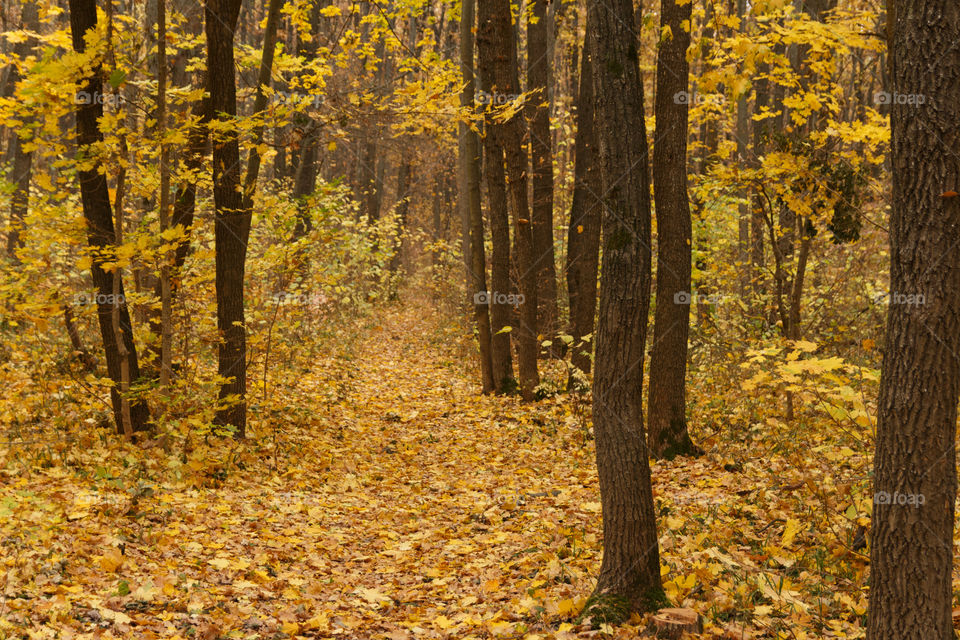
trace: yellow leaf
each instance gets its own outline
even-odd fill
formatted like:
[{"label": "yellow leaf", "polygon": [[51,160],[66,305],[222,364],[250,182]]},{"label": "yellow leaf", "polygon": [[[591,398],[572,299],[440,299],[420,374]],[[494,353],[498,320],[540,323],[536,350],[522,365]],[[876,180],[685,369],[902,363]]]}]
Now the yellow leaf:
[{"label": "yellow leaf", "polygon": [[111,547],[104,555],[100,557],[100,564],[103,569],[108,572],[116,572],[124,563],[125,559],[118,547]]},{"label": "yellow leaf", "polygon": [[786,547],[790,545],[793,541],[800,528],[799,520],[791,518],[786,523],[781,542],[782,546]]}]

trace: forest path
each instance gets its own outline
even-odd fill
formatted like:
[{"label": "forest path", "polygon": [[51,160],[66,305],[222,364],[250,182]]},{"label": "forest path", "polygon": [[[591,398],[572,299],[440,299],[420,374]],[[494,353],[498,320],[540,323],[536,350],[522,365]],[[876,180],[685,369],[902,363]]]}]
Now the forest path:
[{"label": "forest path", "polygon": [[361,337],[340,355],[320,359],[298,379],[271,390],[273,413],[256,413],[247,442],[194,436],[144,447],[108,439],[91,427],[60,452],[69,463],[20,465],[12,449],[0,469],[0,589],[0,635],[42,629],[41,637],[66,637],[110,629],[115,637],[220,638],[344,637],[354,639],[521,637],[538,630],[549,635],[573,615],[576,601],[589,594],[599,559],[600,508],[592,446],[561,396],[526,406],[517,399],[480,396],[456,347],[458,329],[440,320],[430,305],[409,301],[384,308],[358,327]]}]

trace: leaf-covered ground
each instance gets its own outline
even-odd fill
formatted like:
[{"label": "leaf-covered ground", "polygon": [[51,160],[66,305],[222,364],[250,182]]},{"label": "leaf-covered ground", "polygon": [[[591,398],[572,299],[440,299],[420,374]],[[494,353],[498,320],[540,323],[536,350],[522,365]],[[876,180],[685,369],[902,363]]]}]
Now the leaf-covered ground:
[{"label": "leaf-covered ground", "polygon": [[[478,396],[468,351],[453,338],[456,332],[418,304],[392,307],[365,327],[356,345],[296,375],[297,394],[262,403],[251,440],[157,438],[143,445],[124,445],[94,426],[78,427],[73,440],[0,443],[0,638],[494,638],[636,637],[646,624],[638,615],[625,627],[592,629],[575,623],[600,564],[601,513],[586,399],[563,394],[527,406],[515,399]],[[704,637],[759,638],[863,637],[865,551],[856,536],[869,511],[863,454],[834,444],[830,434],[793,434],[771,420],[740,431],[722,426],[709,434],[694,431],[707,453],[700,458],[654,463],[653,477],[660,524],[662,573],[673,604],[699,609],[706,621]]]}]

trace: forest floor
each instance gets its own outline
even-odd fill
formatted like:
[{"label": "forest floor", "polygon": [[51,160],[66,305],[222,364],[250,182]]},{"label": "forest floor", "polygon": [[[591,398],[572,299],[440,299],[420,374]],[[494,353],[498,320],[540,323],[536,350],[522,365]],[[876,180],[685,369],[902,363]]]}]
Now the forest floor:
[{"label": "forest floor", "polygon": [[[296,380],[305,404],[253,422],[252,437],[243,445],[223,437],[126,445],[94,428],[80,429],[75,440],[46,445],[0,441],[0,638],[391,638],[521,638],[636,637],[646,623],[639,615],[622,627],[593,629],[575,623],[600,564],[601,515],[588,406],[564,393],[527,406],[514,398],[480,397],[463,349],[450,337],[457,333],[413,303],[388,307],[368,323],[353,349],[320,361]],[[714,434],[701,437],[706,455],[652,465],[659,520],[663,580],[673,604],[698,609],[705,617],[705,638],[861,638],[865,607],[864,556],[850,545],[864,506],[851,494],[864,460],[850,467],[846,486],[838,476],[856,456],[811,457],[808,444],[781,432],[766,448]]]}]

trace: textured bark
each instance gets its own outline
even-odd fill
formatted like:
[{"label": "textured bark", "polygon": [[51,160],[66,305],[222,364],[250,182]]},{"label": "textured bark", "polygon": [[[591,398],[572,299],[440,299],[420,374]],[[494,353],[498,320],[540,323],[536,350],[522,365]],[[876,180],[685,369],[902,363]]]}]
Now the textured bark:
[{"label": "textured bark", "polygon": [[[462,218],[465,222],[465,245],[469,250],[465,255],[468,277],[468,290],[478,337],[482,389],[483,393],[491,393],[496,387],[492,361],[490,305],[482,303],[477,294],[487,291],[486,261],[480,185],[481,173],[480,143],[478,134],[465,123],[459,123],[459,159],[461,180],[459,198]],[[460,67],[464,82],[460,95],[460,104],[462,108],[473,111],[476,88],[476,79],[473,71],[475,45],[473,31],[476,21],[475,0],[464,0],[462,4],[460,31]],[[507,343],[507,354],[509,358],[509,343]]]},{"label": "textured bark", "polygon": [[[213,188],[215,207],[216,286],[218,330],[221,338],[218,351],[218,374],[227,380],[220,388],[219,397],[221,404],[216,415],[216,424],[234,426],[238,436],[244,436],[246,425],[246,342],[243,293],[247,234],[250,222],[250,212],[244,209],[241,188],[239,142],[236,130],[226,130],[217,133],[213,140]],[[207,0],[205,23],[208,53],[208,86],[214,119],[231,121],[237,114],[234,52],[233,41],[241,4],[240,0]]]},{"label": "textured bark", "polygon": [[[130,380],[136,381],[140,375],[130,316],[125,300],[122,279],[119,273],[104,271],[103,252],[114,246],[115,233],[114,222],[106,176],[95,166],[78,171],[83,212],[87,228],[88,243],[93,252],[91,270],[98,297],[97,313],[109,376],[114,383],[110,393],[117,431],[122,433],[124,421],[123,403],[119,389],[122,383],[122,370],[127,370]],[[89,152],[90,146],[104,140],[97,121],[103,116],[102,100],[98,99],[103,91],[100,66],[96,66],[84,80],[80,90],[93,99],[77,104],[76,119],[78,154],[81,158]],[[95,0],[70,0],[70,20],[73,46],[76,51],[83,52],[86,48],[84,35],[98,24]],[[150,416],[147,404],[140,399],[134,399],[129,406],[129,423],[134,432],[148,429]],[[124,340],[118,342],[113,328],[112,317],[114,304],[118,305],[119,328]]]},{"label": "textured bark", "polygon": [[[489,127],[484,139],[485,169],[488,197],[488,214],[490,221],[492,246],[491,265],[491,294],[503,294],[510,291],[511,285],[510,271],[511,259],[509,220],[503,152],[498,139],[489,131]],[[509,393],[515,390],[516,386],[513,370],[510,334],[502,330],[512,324],[512,309],[500,295],[489,295],[490,319],[492,335],[491,344],[492,371],[495,389],[499,393]]]},{"label": "textured bark", "polygon": [[644,351],[651,279],[649,175],[642,84],[633,6],[631,0],[611,0],[589,4],[592,44],[595,53],[594,78],[601,174],[604,189],[603,250],[593,392],[593,416],[603,516],[603,558],[595,595],[619,597],[635,610],[654,609],[662,599],[658,543],[642,409]]},{"label": "textured bark", "polygon": [[533,0],[527,26],[528,49],[527,90],[537,92],[531,99],[528,109],[530,124],[530,143],[532,166],[532,216],[535,265],[537,270],[538,290],[538,329],[545,337],[553,339],[558,328],[557,289],[557,277],[554,250],[553,219],[553,150],[550,123],[550,109],[551,59],[549,55],[551,32],[551,23],[547,14],[547,0]]},{"label": "textured bark", "polygon": [[[523,115],[515,114],[503,123],[492,117],[488,118],[488,133],[497,139],[504,152],[516,250],[516,262],[519,290],[523,297],[519,307],[519,324],[512,331],[517,343],[518,369],[521,393],[525,400],[532,400],[539,381],[537,362],[539,347],[537,327],[537,267],[527,188],[528,159],[526,150],[527,132]],[[480,73],[485,83],[490,85],[490,95],[514,96],[519,94],[518,65],[511,9],[509,0],[478,0],[478,44]]]},{"label": "textured bark", "polygon": [[[955,447],[958,397],[960,393],[960,282],[960,198],[943,196],[960,185],[960,128],[960,5],[953,0],[917,0],[898,2],[892,42],[892,84],[895,93],[924,95],[924,105],[894,103],[892,111],[893,204],[890,225],[890,292],[925,296],[923,305],[889,304],[879,399],[874,491],[890,495],[889,504],[874,504],[870,543],[870,601],[867,637],[871,640],[946,640],[955,638],[951,617],[953,540],[957,477]],[[897,496],[923,496],[923,504],[902,505]]]},{"label": "textured bark", "polygon": [[586,374],[591,370],[591,356],[594,340],[580,344],[583,337],[593,334],[596,308],[602,205],[602,187],[597,148],[592,66],[593,57],[589,34],[592,28],[588,17],[587,28],[583,49],[577,107],[577,130],[575,144],[575,175],[568,233],[568,245],[566,274],[570,309],[570,334],[573,339],[571,364]]},{"label": "textured bark", "polygon": [[655,320],[650,364],[648,408],[648,445],[655,456],[668,458],[697,452],[687,430],[685,392],[690,307],[693,301],[691,288],[692,230],[687,185],[686,159],[688,127],[688,100],[677,99],[688,92],[689,67],[686,52],[690,42],[689,25],[692,3],[679,4],[674,0],[661,0],[661,33],[669,29],[673,36],[661,39],[657,65],[656,100],[656,141],[653,160],[653,180],[658,234]]}]

